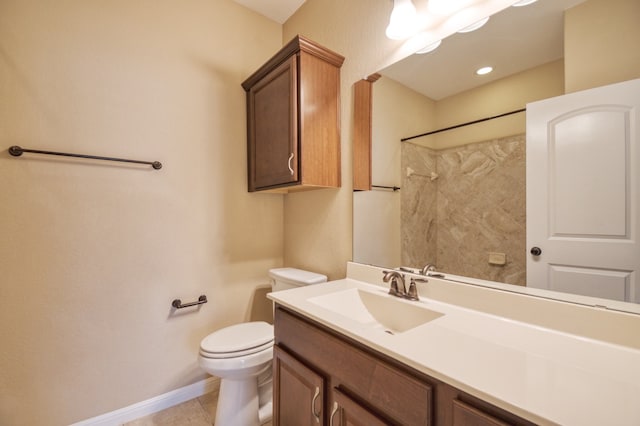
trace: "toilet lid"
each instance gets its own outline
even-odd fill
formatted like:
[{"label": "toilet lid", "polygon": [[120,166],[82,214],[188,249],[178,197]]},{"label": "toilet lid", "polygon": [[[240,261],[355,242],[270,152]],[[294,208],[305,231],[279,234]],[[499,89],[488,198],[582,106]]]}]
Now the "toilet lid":
[{"label": "toilet lid", "polygon": [[266,350],[272,352],[274,343],[273,340],[262,345],[244,350],[233,352],[210,352],[200,349],[200,355],[203,357],[213,359],[224,359],[245,357],[246,356],[255,354]]},{"label": "toilet lid", "polygon": [[252,353],[265,349],[273,344],[274,336],[273,326],[265,322],[255,322],[243,323],[226,327],[209,335],[202,340],[200,347],[201,351],[212,356],[226,354],[234,356],[239,356],[243,354]]}]

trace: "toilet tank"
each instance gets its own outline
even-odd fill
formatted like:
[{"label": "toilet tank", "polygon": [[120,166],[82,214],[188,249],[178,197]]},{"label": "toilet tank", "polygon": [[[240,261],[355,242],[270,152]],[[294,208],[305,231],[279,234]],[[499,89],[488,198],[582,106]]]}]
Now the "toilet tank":
[{"label": "toilet tank", "polygon": [[298,287],[308,285],[322,283],[327,281],[327,277],[324,275],[294,268],[278,268],[269,270],[269,276],[272,282],[272,291],[279,291]]}]

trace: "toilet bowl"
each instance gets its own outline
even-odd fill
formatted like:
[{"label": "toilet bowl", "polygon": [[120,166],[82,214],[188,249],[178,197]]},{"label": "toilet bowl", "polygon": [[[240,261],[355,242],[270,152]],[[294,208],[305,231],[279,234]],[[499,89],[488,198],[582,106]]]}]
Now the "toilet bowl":
[{"label": "toilet bowl", "polygon": [[[258,382],[258,378],[270,369],[273,353],[273,326],[265,322],[248,322],[227,327],[209,335],[201,342],[198,360],[200,367],[208,373],[221,378],[215,421],[215,425],[258,425],[270,419],[271,415],[268,409],[262,409],[264,418],[260,418],[260,396]],[[263,406],[270,401],[263,401]]]},{"label": "toilet bowl", "polygon": [[[273,325],[266,322],[257,321],[238,324],[223,328],[207,336],[201,341],[198,359],[198,363],[204,371],[221,379],[215,421],[215,426],[258,426],[270,420],[272,416],[272,366],[274,338]],[[269,270],[273,292],[327,281],[327,276],[292,268],[281,268]]]}]

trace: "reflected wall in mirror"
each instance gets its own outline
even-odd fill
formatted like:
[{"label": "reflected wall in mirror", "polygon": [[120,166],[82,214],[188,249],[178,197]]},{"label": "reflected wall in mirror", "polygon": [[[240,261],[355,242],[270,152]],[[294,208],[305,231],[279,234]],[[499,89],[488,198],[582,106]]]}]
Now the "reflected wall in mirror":
[{"label": "reflected wall in mirror", "polygon": [[[354,193],[354,261],[390,267],[403,266],[421,268],[429,262],[445,273],[526,286],[526,258],[525,113],[515,113],[504,117],[400,142],[404,138],[524,108],[527,103],[585,89],[640,77],[640,60],[636,46],[640,31],[637,21],[640,9],[636,0],[540,0],[530,6],[507,9],[491,18],[485,26],[475,32],[450,36],[434,52],[424,55],[413,55],[378,73],[383,76],[373,86],[373,117],[372,180],[374,185],[399,186],[401,191],[366,191]],[[473,75],[475,69],[486,65],[494,65],[494,72],[484,76]]]}]

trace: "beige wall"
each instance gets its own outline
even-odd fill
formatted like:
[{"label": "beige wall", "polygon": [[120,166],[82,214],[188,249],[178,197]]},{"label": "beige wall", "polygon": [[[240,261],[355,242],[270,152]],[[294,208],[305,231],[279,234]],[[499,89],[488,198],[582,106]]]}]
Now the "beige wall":
[{"label": "beige wall", "polygon": [[[436,128],[439,129],[524,108],[526,103],[564,94],[564,74],[563,61],[559,60],[536,67],[443,99],[436,103]],[[414,142],[436,149],[441,149],[523,133],[525,129],[525,112],[418,139]]]},{"label": "beige wall", "polygon": [[[107,412],[162,394],[206,377],[195,364],[200,338],[217,328],[250,318],[254,289],[267,283],[266,270],[284,263],[325,273],[332,278],[344,276],[352,245],[351,156],[352,83],[410,53],[413,46],[385,39],[384,32],[391,7],[389,0],[309,0],[283,27],[228,0],[171,2],[114,0],[108,2],[3,0],[0,4],[0,217],[0,299],[5,305],[0,314],[0,424],[66,424]],[[308,36],[347,57],[342,70],[342,188],[287,195],[249,194],[246,190],[245,105],[241,82],[298,32]],[[15,144],[35,148],[157,160],[165,165],[159,172],[142,167],[31,156],[14,159],[5,150]],[[430,35],[438,39],[508,5],[512,0],[485,0],[483,10],[454,25],[445,22]],[[211,301],[198,310],[173,314],[169,306],[174,297],[192,301],[204,292]]]},{"label": "beige wall", "polygon": [[640,78],[640,49],[638,45],[640,40],[640,0],[590,0],[567,11],[565,15],[565,50],[566,92],[568,93],[637,78]]},{"label": "beige wall", "polygon": [[[284,208],[285,264],[311,269],[328,275],[330,279],[344,277],[346,273],[346,261],[352,259],[352,122],[353,110],[352,87],[353,83],[409,55],[419,47],[410,43],[388,40],[384,33],[393,3],[387,0],[307,0],[294,16],[285,23],[283,31],[283,43],[301,33],[346,57],[342,68],[341,85],[342,188],[338,190],[323,190],[290,194],[285,197]],[[508,0],[485,0],[481,8],[474,9],[461,20],[442,21],[429,35],[431,41],[444,37],[506,7],[514,1]]]},{"label": "beige wall", "polygon": [[[267,283],[267,269],[283,265],[283,195],[249,194],[246,190],[245,97],[239,83],[281,47],[282,27],[227,0],[149,1],[41,1],[3,0],[0,4],[0,301],[0,425],[63,425],[105,413],[167,392],[206,377],[196,364],[199,340],[217,328],[248,319],[254,288]],[[20,160],[9,156],[6,148],[15,144],[35,148],[161,161],[163,169],[25,155]],[[210,302],[198,309],[171,313],[172,299],[194,300],[206,293]]]}]

